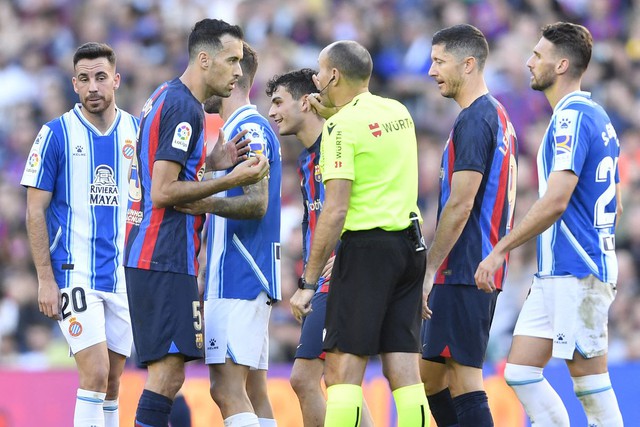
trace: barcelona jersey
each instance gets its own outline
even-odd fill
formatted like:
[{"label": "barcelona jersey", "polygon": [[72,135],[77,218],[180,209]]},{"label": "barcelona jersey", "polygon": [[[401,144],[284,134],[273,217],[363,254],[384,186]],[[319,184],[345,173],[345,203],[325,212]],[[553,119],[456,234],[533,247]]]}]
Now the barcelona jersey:
[{"label": "barcelona jersey", "polygon": [[140,128],[135,156],[130,170],[125,255],[125,266],[147,270],[166,271],[182,274],[198,275],[198,258],[205,215],[195,216],[179,212],[171,207],[157,208],[153,206],[151,198],[151,184],[154,162],[159,160],[177,162],[181,167],[178,179],[184,181],[200,181],[204,177],[206,152],[204,133],[204,113],[202,105],[178,78],[161,85],[145,103],[140,119]]},{"label": "barcelona jersey", "polygon": [[[461,284],[475,286],[474,275],[478,265],[492,250],[495,245],[513,227],[513,215],[515,204],[517,173],[517,140],[514,129],[504,108],[495,98],[488,94],[478,98],[468,107],[461,111],[455,122],[445,147],[441,164],[440,181],[441,185],[438,212],[438,220],[450,196],[453,172],[468,170],[479,172],[483,175],[470,215],[461,235],[436,273],[434,284]],[[501,290],[507,271],[508,255],[494,278],[497,288]]]}]

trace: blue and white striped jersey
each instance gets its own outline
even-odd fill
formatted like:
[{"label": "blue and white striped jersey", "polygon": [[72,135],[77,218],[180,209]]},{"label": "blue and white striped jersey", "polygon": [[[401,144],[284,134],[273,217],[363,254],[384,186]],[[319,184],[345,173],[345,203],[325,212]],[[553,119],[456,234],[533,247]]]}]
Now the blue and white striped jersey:
[{"label": "blue and white striped jersey", "polygon": [[615,283],[617,279],[617,266],[614,231],[616,219],[616,185],[619,181],[618,164],[620,145],[616,133],[606,112],[591,99],[590,93],[579,91],[566,95],[556,106],[548,128],[539,150],[537,159],[540,198],[546,193],[549,175],[555,171],[572,170],[579,179],[566,210],[558,221],[538,237],[538,277],[571,275],[580,278],[592,274],[604,282]]},{"label": "blue and white striped jersey", "polygon": [[[281,203],[281,158],[279,142],[267,119],[259,114],[255,106],[248,104],[235,111],[222,128],[226,141],[247,128],[251,151],[265,155],[270,163],[268,208],[266,213],[262,218],[254,220],[236,220],[213,215],[208,231],[207,254],[207,281],[205,299],[226,298],[253,300],[264,290],[274,300],[281,300],[280,271],[280,225]],[[218,194],[216,196],[232,197],[244,194],[241,186]],[[216,171],[216,177],[229,173],[229,171]]]},{"label": "blue and white striped jersey", "polygon": [[128,174],[131,161],[135,152],[135,145],[138,129],[138,119],[122,110],[117,109],[116,118],[110,129],[104,135],[83,117],[81,104],[77,104],[72,110],[44,125],[35,139],[24,170],[21,184],[27,187],[33,187],[53,193],[46,215],[52,266],[56,281],[60,288],[81,286],[107,292],[126,292],[124,269],[122,262],[125,232],[125,225],[129,188]]}]

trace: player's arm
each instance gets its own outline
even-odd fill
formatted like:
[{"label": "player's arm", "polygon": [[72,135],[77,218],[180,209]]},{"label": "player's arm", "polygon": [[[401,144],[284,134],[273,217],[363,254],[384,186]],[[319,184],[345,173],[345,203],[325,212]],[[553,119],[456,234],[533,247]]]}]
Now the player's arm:
[{"label": "player's arm", "polygon": [[479,265],[475,275],[476,284],[479,288],[488,292],[495,290],[494,275],[503,262],[506,256],[512,249],[516,248],[545,231],[561,217],[568,205],[574,190],[578,182],[578,176],[571,170],[553,171],[549,176],[546,193],[533,204],[520,223],[497,243],[492,251]]},{"label": "player's arm", "polygon": [[260,219],[266,214],[269,196],[269,181],[267,176],[257,183],[243,187],[244,194],[239,196],[227,197],[210,196],[200,200],[180,206],[175,208],[182,212],[194,215],[198,215],[206,213],[210,213],[227,218],[236,219]]},{"label": "player's arm", "polygon": [[154,162],[151,184],[151,197],[154,207],[163,208],[181,205],[198,200],[228,189],[239,186],[245,186],[256,183],[266,176],[269,170],[268,160],[261,154],[246,160],[235,167],[231,173],[217,178],[205,181],[183,181],[178,179],[182,167],[179,163],[165,160],[158,160]]},{"label": "player's arm", "polygon": [[441,213],[433,241],[427,255],[427,269],[426,274],[432,277],[436,272],[455,244],[460,236],[467,222],[473,207],[475,198],[483,176],[480,172],[469,170],[453,172],[451,186],[451,194]]},{"label": "player's arm", "polygon": [[51,263],[51,259],[49,247],[49,237],[46,220],[46,211],[50,204],[52,196],[51,192],[38,189],[30,186],[27,190],[27,201],[26,226],[32,254],[37,273],[39,286],[38,291],[38,303],[40,312],[50,318],[60,320],[60,293],[59,288],[55,280]]},{"label": "player's arm", "polygon": [[620,183],[616,183],[616,222],[618,221],[621,216],[623,212],[623,207],[621,189]]},{"label": "player's arm", "polygon": [[425,320],[431,317],[431,311],[428,306],[427,301],[432,288],[435,274],[437,270],[448,255],[460,236],[467,222],[473,207],[475,197],[482,180],[483,175],[479,172],[471,170],[463,170],[452,173],[451,194],[441,213],[433,241],[427,255],[427,265],[423,285],[423,295],[422,316]]},{"label": "player's arm", "polygon": [[[336,246],[342,231],[345,221],[351,195],[352,181],[344,179],[331,179],[325,182],[325,198],[322,213],[317,221],[308,261],[303,276],[307,283],[317,283],[328,260]],[[290,301],[292,311],[295,317],[299,319],[307,315],[310,311],[309,303],[314,293],[314,290],[304,290],[298,289]]]}]

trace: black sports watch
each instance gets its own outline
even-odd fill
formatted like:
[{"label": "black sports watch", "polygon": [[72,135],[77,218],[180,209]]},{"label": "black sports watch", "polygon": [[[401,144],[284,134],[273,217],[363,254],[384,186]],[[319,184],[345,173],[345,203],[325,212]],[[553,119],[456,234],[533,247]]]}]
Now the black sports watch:
[{"label": "black sports watch", "polygon": [[316,291],[318,287],[318,283],[309,283],[305,280],[304,276],[301,276],[298,281],[298,288],[301,289],[309,289],[315,291]]}]

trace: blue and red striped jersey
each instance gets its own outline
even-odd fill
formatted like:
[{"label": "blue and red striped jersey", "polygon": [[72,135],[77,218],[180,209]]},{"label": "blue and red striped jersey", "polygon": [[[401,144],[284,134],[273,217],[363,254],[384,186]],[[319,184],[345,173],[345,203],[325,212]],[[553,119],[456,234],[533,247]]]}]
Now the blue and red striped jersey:
[{"label": "blue and red striped jersey", "polygon": [[185,181],[200,181],[204,177],[206,150],[204,132],[204,113],[202,105],[182,82],[177,78],[161,85],[146,102],[143,108],[135,156],[131,168],[129,180],[129,204],[125,245],[125,266],[148,270],[173,272],[183,274],[198,275],[198,255],[201,243],[201,234],[205,215],[195,216],[179,212],[172,208],[153,208],[151,197],[151,184],[154,162],[160,160],[176,162],[182,166],[178,179]]},{"label": "blue and red striped jersey", "polygon": [[[321,134],[311,147],[304,149],[298,158],[298,172],[300,179],[300,186],[303,198],[304,210],[302,225],[303,251],[303,262],[306,267],[308,260],[317,222],[323,207],[325,195],[325,190],[322,180],[322,176],[319,164],[320,158]],[[329,292],[329,281],[324,277],[320,277],[318,292]]]},{"label": "blue and red striped jersey", "polygon": [[[441,166],[440,179],[441,184],[438,211],[438,221],[445,205],[450,197],[453,172],[468,170],[477,171],[483,175],[470,215],[461,235],[436,273],[434,284],[462,284],[475,286],[474,275],[478,265],[491,251],[497,242],[512,229],[516,192],[518,147],[515,131],[503,106],[492,95],[487,94],[477,99],[468,107],[461,111],[455,122],[444,150]],[[508,255],[503,265],[496,273],[495,282],[498,289],[502,288],[507,271]]]}]

